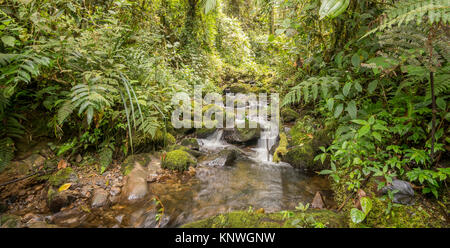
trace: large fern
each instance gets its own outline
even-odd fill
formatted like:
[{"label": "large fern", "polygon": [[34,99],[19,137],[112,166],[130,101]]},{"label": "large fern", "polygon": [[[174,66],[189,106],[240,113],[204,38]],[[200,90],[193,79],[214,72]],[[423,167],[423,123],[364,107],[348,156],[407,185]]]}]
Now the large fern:
[{"label": "large fern", "polygon": [[322,98],[327,98],[328,94],[329,94],[331,89],[339,90],[340,86],[339,81],[338,83],[338,78],[334,77],[330,77],[326,76],[327,77],[312,77],[300,83],[291,89],[285,96],[282,103],[282,106],[298,103],[303,100],[304,103],[308,103],[312,100],[317,100],[319,96],[319,93],[321,93]]},{"label": "large fern", "polygon": [[440,22],[445,25],[450,22],[450,2],[447,0],[401,0],[403,1],[398,1],[391,7],[386,10],[381,19],[381,24],[377,27],[366,34],[363,38],[378,31],[389,29],[395,26],[405,25],[411,22],[415,22],[419,24],[425,21],[431,24]]}]

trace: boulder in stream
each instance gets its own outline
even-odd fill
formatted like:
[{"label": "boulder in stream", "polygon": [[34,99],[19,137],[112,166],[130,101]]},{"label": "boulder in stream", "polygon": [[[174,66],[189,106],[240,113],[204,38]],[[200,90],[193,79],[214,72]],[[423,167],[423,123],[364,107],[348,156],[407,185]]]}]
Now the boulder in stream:
[{"label": "boulder in stream", "polygon": [[200,148],[200,146],[198,140],[194,138],[186,138],[181,142],[181,146],[187,147],[189,149],[198,151]]},{"label": "boulder in stream", "polygon": [[255,128],[249,128],[249,124],[248,126],[247,124],[245,128],[240,128],[228,129],[224,130],[223,138],[229,143],[234,144],[246,144],[257,141],[261,136],[261,129],[259,125]]},{"label": "boulder in stream", "polygon": [[181,150],[177,150],[169,152],[165,155],[163,160],[162,161],[161,167],[165,169],[174,170],[182,172],[188,170],[190,166],[194,166],[197,165],[197,160],[192,155],[185,151]]},{"label": "boulder in stream", "polygon": [[208,163],[209,166],[215,166],[219,167],[228,166],[232,166],[233,164],[238,158],[242,153],[239,150],[235,149],[229,148],[219,152],[218,157]]},{"label": "boulder in stream", "polygon": [[122,199],[126,200],[127,201],[133,201],[141,199],[148,193],[147,177],[147,173],[143,167],[139,164],[136,164],[133,169],[128,175],[125,180],[125,184],[122,191]]}]

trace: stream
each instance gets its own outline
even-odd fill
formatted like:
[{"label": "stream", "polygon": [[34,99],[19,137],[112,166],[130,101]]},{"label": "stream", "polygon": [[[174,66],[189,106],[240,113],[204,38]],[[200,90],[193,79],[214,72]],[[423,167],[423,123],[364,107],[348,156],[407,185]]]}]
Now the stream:
[{"label": "stream", "polygon": [[[257,210],[263,208],[265,212],[275,212],[283,210],[294,210],[299,203],[311,203],[316,192],[320,191],[327,200],[333,199],[326,177],[306,175],[285,163],[273,163],[270,151],[275,144],[279,129],[270,128],[269,122],[264,123],[259,122],[262,126],[260,138],[253,146],[239,147],[226,143],[223,137],[224,131],[220,129],[206,139],[199,139],[200,149],[205,155],[200,157],[195,176],[186,182],[170,181],[149,184],[150,195],[158,196],[164,207],[164,215],[158,222],[156,218],[157,210],[152,196],[133,204],[111,209],[108,213],[102,212],[96,217],[87,220],[80,226],[93,227],[178,227],[184,224],[210,217],[222,213],[238,210]],[[217,155],[220,151],[230,148],[241,150],[245,155],[237,159],[232,166],[216,166]]]}]

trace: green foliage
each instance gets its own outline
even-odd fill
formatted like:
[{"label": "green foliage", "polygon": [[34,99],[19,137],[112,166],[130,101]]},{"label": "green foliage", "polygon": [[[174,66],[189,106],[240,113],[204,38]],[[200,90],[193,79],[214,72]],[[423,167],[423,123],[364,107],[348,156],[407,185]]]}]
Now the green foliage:
[{"label": "green foliage", "polygon": [[182,150],[176,150],[170,152],[166,154],[162,161],[161,167],[165,169],[175,170],[178,171],[182,172],[188,170],[190,166],[195,166],[197,163],[196,159],[193,157],[188,153]]},{"label": "green foliage", "polygon": [[388,29],[395,25],[407,24],[410,22],[415,22],[420,25],[426,17],[426,21],[431,24],[436,23],[442,22],[444,25],[450,22],[450,16],[449,18],[450,9],[450,5],[448,1],[444,0],[403,0],[401,1],[397,1],[394,6],[386,10],[385,14],[385,18],[380,26],[375,29],[370,31],[367,35],[374,33],[380,30]]},{"label": "green foliage", "polygon": [[370,198],[366,197],[362,197],[360,200],[362,211],[356,208],[352,208],[350,212],[350,216],[353,223],[357,224],[363,222],[367,215],[368,215],[372,208],[372,202]]}]

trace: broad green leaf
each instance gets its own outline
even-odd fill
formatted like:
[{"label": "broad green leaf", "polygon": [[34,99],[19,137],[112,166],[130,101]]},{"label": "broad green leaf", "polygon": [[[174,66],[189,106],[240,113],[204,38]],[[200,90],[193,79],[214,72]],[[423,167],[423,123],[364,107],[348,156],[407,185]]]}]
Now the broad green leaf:
[{"label": "broad green leaf", "polygon": [[378,85],[378,81],[376,80],[372,81],[370,84],[369,82],[368,88],[368,92],[371,94],[375,91]]},{"label": "broad green leaf", "polygon": [[343,104],[339,104],[336,108],[334,113],[334,117],[337,118],[340,116],[343,110]]},{"label": "broad green leaf", "polygon": [[372,132],[372,136],[376,139],[381,142],[382,141],[382,137],[380,133],[376,132]]},{"label": "broad green leaf", "polygon": [[359,137],[363,137],[364,136],[370,132],[370,125],[366,125],[364,126],[360,129],[358,133],[359,135]]},{"label": "broad green leaf", "polygon": [[346,96],[348,95],[351,88],[352,84],[351,82],[347,82],[343,88],[343,95]]},{"label": "broad green leaf", "polygon": [[444,111],[446,110],[447,104],[443,97],[438,98],[436,100],[436,104],[440,109]]},{"label": "broad green leaf", "polygon": [[357,117],[357,109],[355,101],[350,101],[347,106],[347,109],[346,109],[352,119],[358,118]]},{"label": "broad green leaf", "polygon": [[363,120],[352,120],[352,122],[353,122],[360,125],[369,125],[369,123],[367,121]]},{"label": "broad green leaf", "polygon": [[371,210],[372,208],[372,202],[370,198],[366,197],[362,197],[360,200],[361,206],[362,209],[366,216]]},{"label": "broad green leaf", "polygon": [[356,53],[352,56],[351,61],[353,66],[357,68],[360,67],[361,62],[359,54]]},{"label": "broad green leaf", "polygon": [[335,99],[331,98],[327,100],[327,106],[329,111],[332,111],[334,106],[334,100]]},{"label": "broad green leaf", "polygon": [[1,39],[3,43],[7,46],[14,47],[15,45],[15,43],[16,39],[12,36],[2,36]]}]

